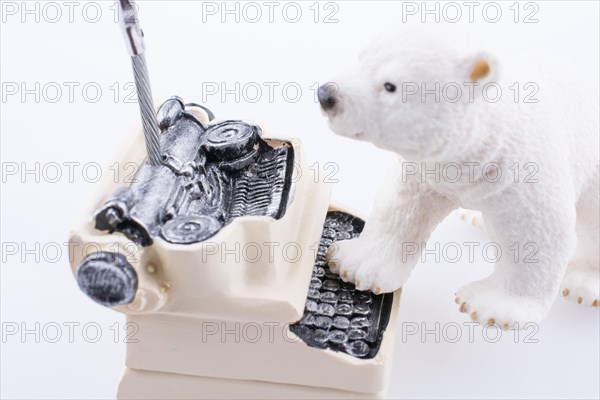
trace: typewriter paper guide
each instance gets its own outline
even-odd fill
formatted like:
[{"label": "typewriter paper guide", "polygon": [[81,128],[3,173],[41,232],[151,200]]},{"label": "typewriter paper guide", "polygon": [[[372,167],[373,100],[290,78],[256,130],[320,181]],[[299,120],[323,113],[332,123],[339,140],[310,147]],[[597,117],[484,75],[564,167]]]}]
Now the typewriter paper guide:
[{"label": "typewriter paper guide", "polygon": [[[110,165],[118,165],[119,171],[104,176],[92,203],[83,212],[70,237],[71,265],[74,275],[85,256],[98,251],[123,254],[138,275],[138,289],[133,303],[113,308],[124,313],[164,312],[173,315],[213,318],[229,318],[240,321],[286,320],[296,322],[302,315],[306,299],[306,289],[311,278],[313,258],[308,252],[320,235],[328,206],[330,191],[330,185],[314,182],[309,173],[295,180],[290,189],[285,213],[280,219],[258,216],[237,217],[205,242],[182,245],[170,243],[158,237],[151,246],[141,247],[120,233],[108,233],[96,229],[93,217],[115,190],[130,184],[133,168],[141,164],[145,157],[145,148],[141,131],[135,131],[128,136]],[[255,262],[236,262],[235,257],[239,257],[240,251],[235,250],[235,246],[243,246],[248,243],[256,243],[263,248],[263,256]],[[298,140],[288,140],[293,147],[295,167],[308,172]],[[306,254],[298,259],[286,260],[282,247],[290,243],[301,248]],[[192,110],[208,125],[208,118],[204,111],[198,108]],[[262,137],[272,147],[281,146],[284,141]],[[276,243],[272,258],[266,252],[264,243]],[[221,250],[231,250],[223,264]]]}]

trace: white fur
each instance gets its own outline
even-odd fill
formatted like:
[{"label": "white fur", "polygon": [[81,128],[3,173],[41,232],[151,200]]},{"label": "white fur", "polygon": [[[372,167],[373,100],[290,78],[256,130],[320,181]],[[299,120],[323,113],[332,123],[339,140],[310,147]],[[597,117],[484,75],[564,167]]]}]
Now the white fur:
[{"label": "white fur", "polygon": [[[598,92],[577,70],[537,56],[524,64],[507,60],[501,66],[491,55],[475,45],[469,38],[430,30],[385,33],[360,55],[360,67],[335,79],[337,106],[326,112],[331,127],[337,134],[366,141],[398,154],[398,164],[393,166],[360,238],[342,242],[329,253],[334,267],[346,281],[355,282],[359,288],[382,292],[394,291],[406,282],[420,255],[404,255],[405,243],[426,243],[434,227],[449,213],[458,207],[479,210],[484,214],[486,230],[504,251],[492,275],[480,281],[467,284],[456,293],[462,312],[470,312],[473,319],[486,323],[496,323],[505,329],[544,319],[559,290],[568,298],[586,305],[599,304],[599,149]],[[401,82],[426,83],[428,88],[453,82],[466,83],[477,60],[486,60],[490,66],[490,73],[479,80],[480,86],[497,81],[503,89],[501,101],[489,103],[477,89],[472,102],[466,96],[457,102],[410,96],[403,101]],[[461,179],[456,183],[422,174],[402,176],[402,164],[409,162],[431,170],[457,162],[464,168]],[[518,81],[521,86],[530,80],[538,84],[537,103],[515,102],[509,86]],[[464,162],[499,163],[503,176],[492,184],[480,167],[470,176]],[[537,183],[523,181],[536,165],[539,169],[533,178]],[[384,82],[394,83],[398,88],[393,94],[384,90]],[[516,242],[522,253],[515,259],[512,247]],[[519,164],[520,177],[516,178],[510,167]],[[536,247],[538,252],[530,259],[524,260]]]}]

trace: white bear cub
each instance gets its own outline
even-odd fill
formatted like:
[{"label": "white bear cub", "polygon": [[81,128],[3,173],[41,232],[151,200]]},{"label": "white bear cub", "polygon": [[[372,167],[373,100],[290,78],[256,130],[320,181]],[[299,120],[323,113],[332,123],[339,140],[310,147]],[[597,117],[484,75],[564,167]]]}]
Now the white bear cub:
[{"label": "white bear cub", "polygon": [[544,318],[558,293],[580,304],[599,307],[600,275],[599,242],[599,137],[598,92],[592,81],[586,81],[576,69],[537,57],[523,67],[507,60],[500,66],[495,58],[475,46],[468,37],[427,29],[383,34],[359,56],[359,67],[319,88],[319,101],[333,131],[340,135],[366,141],[396,153],[398,158],[378,196],[363,233],[358,239],[340,242],[328,252],[332,266],[345,280],[376,293],[393,291],[405,284],[420,255],[409,243],[423,248],[436,224],[458,207],[482,211],[489,234],[502,250],[492,274],[485,279],[465,285],[456,293],[460,311],[470,313],[473,320],[515,329]]}]

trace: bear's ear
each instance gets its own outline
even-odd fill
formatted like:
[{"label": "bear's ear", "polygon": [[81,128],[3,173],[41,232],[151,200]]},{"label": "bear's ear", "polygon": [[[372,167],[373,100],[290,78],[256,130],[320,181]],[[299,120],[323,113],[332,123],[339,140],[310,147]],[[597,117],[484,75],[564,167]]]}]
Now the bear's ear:
[{"label": "bear's ear", "polygon": [[477,59],[474,64],[472,70],[470,74],[470,79],[472,82],[479,81],[487,77],[490,73],[490,65],[486,60],[482,59]]},{"label": "bear's ear", "polygon": [[476,82],[483,84],[496,81],[498,78],[498,64],[493,57],[486,53],[477,53],[467,59],[463,72],[468,82]]}]

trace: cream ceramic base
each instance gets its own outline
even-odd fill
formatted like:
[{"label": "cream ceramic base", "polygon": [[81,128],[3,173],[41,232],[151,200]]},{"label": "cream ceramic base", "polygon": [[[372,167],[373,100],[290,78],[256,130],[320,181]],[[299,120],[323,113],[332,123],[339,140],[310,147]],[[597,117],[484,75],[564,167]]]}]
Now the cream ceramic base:
[{"label": "cream ceramic base", "polygon": [[382,399],[384,393],[372,394],[364,394],[338,390],[297,385],[289,385],[256,381],[248,381],[232,379],[223,379],[145,371],[126,368],[120,383],[117,395],[119,399],[215,399],[219,398],[236,399]]},{"label": "cream ceramic base", "polygon": [[[394,296],[390,319],[377,355],[371,359],[360,359],[344,353],[310,347],[290,331],[288,325],[297,321],[275,319],[251,322],[219,319],[192,319],[169,315],[129,315],[127,320],[139,329],[134,336],[138,343],[127,343],[126,366],[130,368],[208,377],[276,382],[294,385],[324,387],[347,391],[375,394],[385,390],[389,373],[400,295],[398,291]],[[290,282],[286,287],[290,288],[294,284]]]}]

